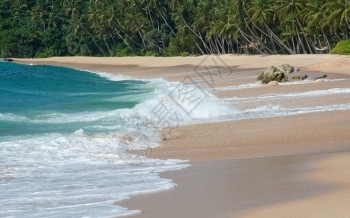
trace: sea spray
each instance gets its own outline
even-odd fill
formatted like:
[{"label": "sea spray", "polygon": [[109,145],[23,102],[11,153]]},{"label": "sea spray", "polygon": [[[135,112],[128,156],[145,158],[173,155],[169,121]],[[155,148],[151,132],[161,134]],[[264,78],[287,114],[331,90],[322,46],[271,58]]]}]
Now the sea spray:
[{"label": "sea spray", "polygon": [[129,149],[152,148],[160,145],[161,136],[158,128],[169,126],[159,122],[159,117],[155,116],[154,110],[161,102],[166,109],[175,113],[179,122],[172,126],[195,123],[230,115],[236,112],[229,105],[208,92],[197,87],[190,87],[192,96],[204,97],[199,104],[192,108],[191,100],[173,93],[183,85],[177,82],[171,83],[162,79],[148,80],[141,80],[106,74],[102,76],[95,74],[67,68],[37,65],[29,66],[5,63],[0,63],[0,75],[2,83],[0,90],[0,201],[1,208],[0,216],[24,217],[100,216],[110,216],[134,213],[116,205],[115,202],[125,199],[134,194],[171,188],[175,185],[172,181],[158,177],[158,172],[183,168],[189,166],[185,161],[175,160],[155,160],[150,156],[142,157],[125,153]]}]

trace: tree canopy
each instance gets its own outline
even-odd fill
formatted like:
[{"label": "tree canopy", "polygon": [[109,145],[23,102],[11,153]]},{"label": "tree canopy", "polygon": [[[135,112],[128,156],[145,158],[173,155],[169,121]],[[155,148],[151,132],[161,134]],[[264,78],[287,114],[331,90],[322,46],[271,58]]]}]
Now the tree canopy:
[{"label": "tree canopy", "polygon": [[0,41],[1,57],[40,57],[76,55],[103,56],[148,55],[170,56],[185,54],[225,54],[229,53],[244,54],[292,54],[325,52],[329,53],[337,42],[348,39],[350,30],[350,0],[344,0],[197,0],[170,0],[166,1],[148,0],[0,0]]}]

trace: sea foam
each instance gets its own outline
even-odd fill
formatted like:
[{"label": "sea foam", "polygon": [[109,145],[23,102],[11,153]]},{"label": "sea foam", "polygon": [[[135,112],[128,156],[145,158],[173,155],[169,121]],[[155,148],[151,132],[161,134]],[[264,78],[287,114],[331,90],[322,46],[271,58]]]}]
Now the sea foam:
[{"label": "sea foam", "polygon": [[225,98],[225,100],[230,101],[237,101],[242,102],[253,101],[268,100],[279,99],[296,98],[300,98],[313,97],[331,95],[346,94],[350,94],[350,88],[331,88],[333,89],[321,90],[315,90],[303,92],[283,93],[270,94],[258,96],[244,97],[235,97]]},{"label": "sea foam", "polygon": [[[180,125],[203,122],[219,119],[224,116],[231,116],[238,112],[225,101],[217,98],[208,91],[200,89],[194,85],[186,85],[176,82],[168,82],[162,79],[148,80],[137,85],[148,92],[113,97],[104,100],[115,102],[131,101],[140,102],[133,107],[111,110],[82,111],[69,113],[60,111],[18,115],[13,113],[0,113],[0,121],[10,122],[17,125],[28,125],[45,129],[30,134],[10,135],[2,137],[0,143],[0,204],[2,208],[0,212],[0,217],[22,217],[26,216],[35,217],[104,217],[131,214],[139,211],[131,211],[117,205],[116,202],[125,199],[135,194],[172,188],[176,185],[171,180],[160,178],[158,173],[163,171],[181,169],[189,166],[186,161],[174,160],[161,160],[153,159],[149,150],[160,145],[162,134],[158,128],[165,127],[175,128]],[[66,97],[105,96],[99,92],[80,92],[73,95],[67,93]],[[103,74],[102,76],[112,81],[121,81],[125,83],[132,78]],[[164,122],[163,117],[164,113],[168,115],[174,115],[170,122]],[[61,128],[70,131],[64,132],[47,131],[51,128],[56,131]],[[127,152],[135,149],[137,155]]]}]

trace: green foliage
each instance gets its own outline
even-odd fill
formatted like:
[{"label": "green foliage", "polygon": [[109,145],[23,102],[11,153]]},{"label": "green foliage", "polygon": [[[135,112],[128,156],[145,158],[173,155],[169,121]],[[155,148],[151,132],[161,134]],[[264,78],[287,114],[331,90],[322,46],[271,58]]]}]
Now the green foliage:
[{"label": "green foliage", "polygon": [[[14,57],[39,57],[75,55],[114,56],[152,55],[159,56],[176,56],[183,55],[240,53],[253,54],[272,54],[315,53],[319,51],[315,48],[329,47],[339,41],[348,39],[350,26],[350,4],[343,0],[281,0],[277,1],[267,0],[177,1],[179,0],[163,1],[125,0],[114,1],[68,0],[59,1],[55,0],[0,0],[0,48],[3,56]],[[332,53],[346,53],[338,45]]]},{"label": "green foliage", "polygon": [[87,45],[81,45],[80,48],[80,53],[77,55],[84,56],[88,56],[89,55],[89,51],[87,47],[85,46]]},{"label": "green foliage", "polygon": [[38,51],[35,55],[35,58],[46,58],[51,57],[55,55],[54,49],[52,48],[46,48],[42,51]]},{"label": "green foliage", "polygon": [[178,44],[175,38],[172,38],[170,41],[169,46],[166,48],[165,49],[163,53],[164,56],[178,56],[182,53],[181,52],[178,47],[177,44]]},{"label": "green foliage", "polygon": [[12,30],[4,30],[0,32],[0,41],[1,57],[9,57],[11,53],[11,52],[15,47],[15,38]]},{"label": "green foliage", "polygon": [[78,55],[80,52],[81,46],[79,42],[79,38],[72,34],[70,34],[66,36],[65,40],[65,44],[67,48],[69,56],[70,55]]},{"label": "green foliage", "polygon": [[138,56],[145,56],[146,53],[145,52],[143,49],[141,49],[135,54]]},{"label": "green foliage", "polygon": [[2,49],[0,55],[0,57],[4,58],[8,58],[9,57],[9,53],[8,50],[4,49]]},{"label": "green foliage", "polygon": [[332,50],[332,54],[339,54],[350,55],[350,40],[343,40],[339,42],[338,42],[334,48]]},{"label": "green foliage", "polygon": [[133,54],[130,48],[126,48],[122,49],[116,53],[116,56],[119,57],[131,56],[135,56],[135,54]]},{"label": "green foliage", "polygon": [[145,56],[154,56],[154,53],[151,51],[147,51],[145,54]]},{"label": "green foliage", "polygon": [[182,57],[186,57],[189,56],[190,53],[188,52],[182,52],[181,55]]},{"label": "green foliage", "polygon": [[164,50],[163,56],[170,57],[175,56],[179,56],[181,53],[177,48],[171,47],[170,46]]}]

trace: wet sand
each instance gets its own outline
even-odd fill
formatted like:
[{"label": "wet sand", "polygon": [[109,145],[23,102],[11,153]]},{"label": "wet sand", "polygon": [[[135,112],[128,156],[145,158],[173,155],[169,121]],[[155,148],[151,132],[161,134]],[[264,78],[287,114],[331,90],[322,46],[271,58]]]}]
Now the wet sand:
[{"label": "wet sand", "polygon": [[[152,194],[135,196],[128,200],[121,202],[122,206],[130,207],[130,209],[140,209],[142,212],[131,217],[237,217],[245,215],[256,208],[265,208],[273,207],[277,201],[280,204],[298,201],[301,199],[316,198],[318,196],[337,191],[339,191],[339,187],[330,183],[307,176],[311,172],[316,171],[315,163],[333,155],[331,154],[317,153],[319,154],[296,155],[272,157],[232,159],[224,160],[202,161],[192,162],[193,166],[187,169],[175,172],[165,173],[160,175],[164,177],[169,177],[179,184],[175,189]],[[273,217],[281,217],[277,212]],[[255,216],[259,217],[260,213],[257,212]],[[302,214],[294,214],[299,216],[293,217],[301,217]]]},{"label": "wet sand", "polygon": [[[151,157],[158,158],[176,158],[189,160],[193,166],[185,170],[162,173],[162,177],[171,178],[178,184],[175,189],[158,193],[135,196],[121,204],[126,207],[143,211],[135,216],[146,217],[236,217],[240,216],[251,217],[347,217],[350,213],[350,176],[347,168],[350,164],[350,110],[338,110],[268,118],[258,118],[184,126],[173,129],[164,142],[162,147],[152,150]],[[188,76],[200,87],[211,91],[217,96],[227,98],[242,98],[276,94],[286,94],[319,90],[342,89],[350,88],[350,57],[333,55],[253,56],[239,56],[225,55],[216,61],[222,60],[221,69],[223,74],[214,78],[205,78],[195,70],[197,66],[204,65],[217,72],[211,57],[165,58],[143,57],[121,58],[95,58],[79,57],[55,58],[39,60],[15,60],[26,63],[58,65],[144,78],[153,78],[162,77],[170,81],[182,81]],[[228,87],[244,84],[254,83],[262,68],[286,63],[299,67],[302,74],[308,74],[313,79],[326,73],[331,81],[323,81],[316,83],[256,87],[251,89],[227,90]],[[238,102],[232,101],[231,105],[239,110],[244,110],[263,105],[278,104],[286,108],[301,107],[310,108],[316,106],[350,103],[350,94],[332,94],[305,98],[267,99],[259,101]]]}]

